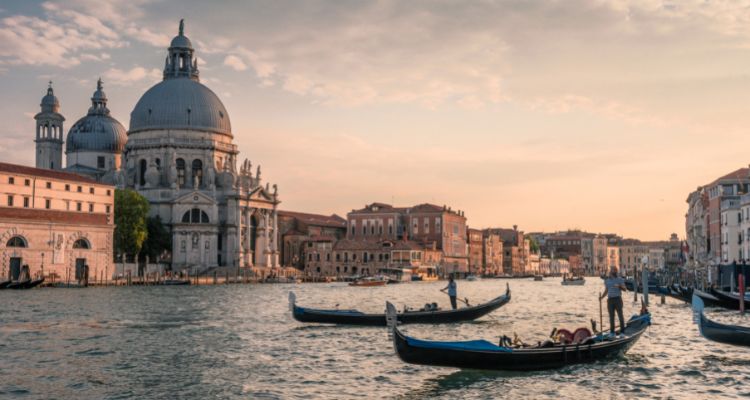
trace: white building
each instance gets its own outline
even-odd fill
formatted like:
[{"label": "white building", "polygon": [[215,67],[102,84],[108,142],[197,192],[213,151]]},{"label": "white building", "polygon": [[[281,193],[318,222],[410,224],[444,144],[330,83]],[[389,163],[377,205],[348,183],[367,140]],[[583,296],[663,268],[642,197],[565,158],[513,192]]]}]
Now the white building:
[{"label": "white building", "polygon": [[[149,200],[151,216],[158,216],[172,231],[172,268],[199,270],[217,266],[271,268],[279,266],[277,222],[278,195],[276,185],[262,184],[260,165],[253,171],[251,163],[246,159],[238,168],[239,151],[234,143],[229,114],[216,94],[200,82],[197,61],[191,42],[184,34],[184,24],[180,21],[179,34],[172,40],[166,56],[162,81],[145,92],[132,110],[128,130],[110,116],[100,79],[87,115],[75,123],[68,134],[66,147],[67,163],[65,170],[89,176],[100,182],[112,182],[119,188],[135,189]],[[59,102],[50,88],[42,103],[42,112],[37,115],[37,165],[52,169],[61,169],[62,117],[59,113]]]},{"label": "white building", "polygon": [[743,254],[743,245],[741,226],[742,214],[740,208],[740,196],[729,196],[722,199],[720,209],[720,217],[721,225],[720,229],[721,237],[721,263],[727,263],[744,259]]}]

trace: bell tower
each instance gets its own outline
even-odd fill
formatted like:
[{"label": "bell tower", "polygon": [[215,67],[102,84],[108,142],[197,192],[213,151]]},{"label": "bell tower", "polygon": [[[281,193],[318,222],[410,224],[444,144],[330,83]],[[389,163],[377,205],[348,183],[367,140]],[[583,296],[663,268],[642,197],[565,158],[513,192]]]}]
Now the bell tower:
[{"label": "bell tower", "polygon": [[36,167],[41,168],[57,170],[62,170],[63,123],[65,119],[59,112],[60,108],[60,104],[58,100],[54,95],[51,80],[47,92],[47,93],[42,99],[40,106],[41,110],[34,118],[36,121]]}]

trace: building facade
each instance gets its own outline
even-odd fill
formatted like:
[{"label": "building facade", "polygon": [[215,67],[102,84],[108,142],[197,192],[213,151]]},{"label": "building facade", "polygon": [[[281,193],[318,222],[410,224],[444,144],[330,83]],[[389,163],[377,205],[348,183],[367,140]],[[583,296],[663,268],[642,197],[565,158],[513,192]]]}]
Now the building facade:
[{"label": "building facade", "polygon": [[2,279],[18,279],[22,265],[28,265],[31,277],[42,276],[49,281],[77,282],[86,279],[109,279],[114,270],[112,261],[114,220],[114,188],[81,176],[59,171],[0,163],[0,245],[2,249]]}]

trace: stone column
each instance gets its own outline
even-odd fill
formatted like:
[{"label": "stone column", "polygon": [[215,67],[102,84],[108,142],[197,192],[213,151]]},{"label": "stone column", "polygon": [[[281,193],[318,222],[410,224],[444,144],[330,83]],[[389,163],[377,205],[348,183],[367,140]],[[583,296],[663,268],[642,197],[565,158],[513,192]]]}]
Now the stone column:
[{"label": "stone column", "polygon": [[252,226],[252,215],[253,209],[248,206],[245,210],[246,219],[245,226],[246,233],[245,238],[245,251],[244,255],[245,261],[245,266],[249,267],[253,267],[253,250],[255,250],[251,248],[252,239],[251,234],[252,236],[251,224]]},{"label": "stone column", "polygon": [[273,236],[271,245],[272,255],[272,266],[279,266],[279,247],[278,243],[280,239],[280,236],[278,230],[278,214],[277,209],[275,204],[272,213],[273,232]]}]

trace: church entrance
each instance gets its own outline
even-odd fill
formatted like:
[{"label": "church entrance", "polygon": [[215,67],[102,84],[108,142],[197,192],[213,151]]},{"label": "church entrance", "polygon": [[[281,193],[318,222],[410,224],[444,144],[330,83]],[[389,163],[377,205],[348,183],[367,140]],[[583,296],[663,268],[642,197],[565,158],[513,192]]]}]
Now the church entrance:
[{"label": "church entrance", "polygon": [[75,279],[80,282],[88,280],[88,267],[86,263],[86,258],[76,258],[75,265]]},{"label": "church entrance", "polygon": [[21,267],[22,259],[19,257],[11,257],[10,260],[10,276],[11,280],[15,281],[18,280],[21,272]]}]

